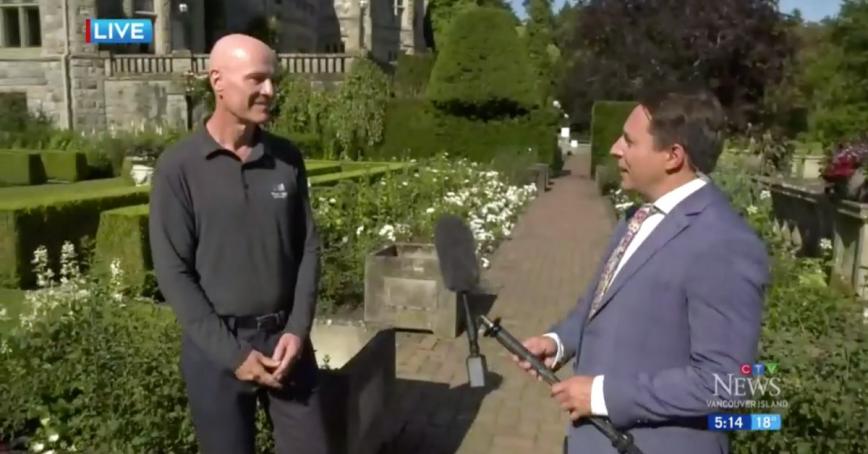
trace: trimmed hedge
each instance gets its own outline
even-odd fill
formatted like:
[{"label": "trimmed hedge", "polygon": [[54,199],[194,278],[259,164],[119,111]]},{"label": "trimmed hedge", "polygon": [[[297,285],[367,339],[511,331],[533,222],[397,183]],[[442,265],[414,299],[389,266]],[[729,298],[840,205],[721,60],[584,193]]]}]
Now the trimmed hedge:
[{"label": "trimmed hedge", "polygon": [[[40,184],[48,180],[67,182],[75,182],[87,179],[90,172],[90,167],[85,153],[72,151],[52,150],[7,149],[2,149],[0,154],[5,155],[13,154],[35,156],[41,169],[30,170],[31,173],[36,172],[36,183],[23,183],[26,184]],[[24,177],[18,176],[17,181],[25,181]],[[21,172],[25,171],[22,167],[18,167],[16,171]],[[44,174],[44,178],[39,178],[40,174]]]},{"label": "trimmed hedge", "polygon": [[422,54],[401,54],[398,58],[396,71],[393,82],[393,90],[397,98],[413,98],[424,97],[435,61],[435,55],[432,53],[424,53]]},{"label": "trimmed hedge", "polygon": [[84,180],[88,178],[89,168],[87,159],[85,153],[80,152],[62,151],[40,151],[39,153],[48,179],[69,182],[75,182]]},{"label": "trimmed hedge", "polygon": [[77,245],[86,244],[94,239],[97,232],[101,213],[110,209],[144,203],[148,201],[149,187],[130,187],[121,179],[112,179],[107,181],[96,180],[70,184],[38,186],[19,188],[6,188],[0,191],[0,287],[31,288],[36,284],[30,261],[37,246],[44,245],[48,248],[50,264],[57,265],[61,247],[64,241],[70,241]]},{"label": "trimmed hedge", "polygon": [[119,264],[124,273],[124,285],[141,293],[143,290],[155,288],[155,282],[150,271],[153,269],[149,243],[148,222],[149,205],[143,204],[109,210],[102,212],[100,217],[94,254],[94,263],[96,272],[110,275],[110,263],[115,259],[119,259]]},{"label": "trimmed hedge", "polygon": [[427,98],[439,107],[452,113],[470,113],[489,118],[530,110],[540,105],[540,98],[529,57],[515,27],[519,25],[508,10],[494,7],[468,7],[457,15],[450,24],[445,41],[436,59],[426,91]]},{"label": "trimmed hedge", "polygon": [[621,135],[624,123],[629,115],[636,106],[636,102],[612,101],[598,101],[593,104],[592,112],[591,135],[591,165],[593,172],[598,164],[604,164],[612,159],[610,153],[611,148]]},{"label": "trimmed hedge", "polygon": [[41,160],[38,154],[34,154],[20,153],[8,151],[0,151],[0,186],[13,185],[35,185],[44,183],[46,179],[45,171]]},{"label": "trimmed hedge", "polygon": [[555,171],[559,171],[562,165],[560,152],[557,145],[555,114],[548,110],[536,110],[527,115],[507,120],[482,122],[445,114],[441,112],[424,100],[393,100],[388,107],[383,143],[369,154],[376,159],[382,160],[415,158],[420,159],[431,157],[445,151],[451,156],[464,157],[480,163],[489,163],[496,157],[505,155],[526,156],[529,148],[534,150],[532,161],[548,163]]}]

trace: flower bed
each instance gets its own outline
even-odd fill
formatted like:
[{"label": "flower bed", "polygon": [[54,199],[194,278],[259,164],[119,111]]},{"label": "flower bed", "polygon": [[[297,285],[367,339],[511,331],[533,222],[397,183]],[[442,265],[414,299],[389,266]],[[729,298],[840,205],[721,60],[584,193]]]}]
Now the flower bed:
[{"label": "flower bed", "polygon": [[403,170],[385,175],[374,185],[348,181],[317,191],[312,201],[323,241],[323,276],[320,308],[325,311],[343,305],[355,308],[362,303],[364,292],[364,265],[366,255],[391,242],[432,243],[434,222],[443,213],[453,213],[465,219],[474,234],[483,266],[488,266],[490,254],[503,239],[509,236],[518,215],[537,191],[534,185],[510,186],[499,173],[485,169],[480,165],[465,159],[451,160],[444,154]]}]

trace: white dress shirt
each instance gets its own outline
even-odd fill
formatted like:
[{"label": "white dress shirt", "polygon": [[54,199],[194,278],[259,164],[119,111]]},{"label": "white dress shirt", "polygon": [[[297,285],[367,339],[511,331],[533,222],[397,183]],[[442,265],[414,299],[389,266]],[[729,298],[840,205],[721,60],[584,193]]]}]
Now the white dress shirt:
[{"label": "white dress shirt", "polygon": [[[662,221],[666,215],[672,211],[678,204],[706,184],[708,180],[707,176],[700,174],[698,177],[667,193],[656,200],[653,204],[657,209],[645,220],[625,251],[611,278],[613,281],[620,270],[642,243]],[[592,380],[591,401],[591,413],[596,416],[609,416],[605,403],[603,389],[604,375],[598,375]],[[545,336],[552,338],[557,343],[557,351],[554,364],[559,365],[563,357],[564,347],[558,335],[554,333],[546,333]]]}]

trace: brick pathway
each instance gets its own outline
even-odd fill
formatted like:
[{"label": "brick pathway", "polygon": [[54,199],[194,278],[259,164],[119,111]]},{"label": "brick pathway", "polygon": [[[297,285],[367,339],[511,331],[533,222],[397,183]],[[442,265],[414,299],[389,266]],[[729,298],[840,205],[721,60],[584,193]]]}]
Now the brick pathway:
[{"label": "brick pathway", "polygon": [[[468,388],[465,364],[468,349],[466,335],[447,341],[425,333],[399,332],[397,338],[397,366],[398,376],[395,437],[384,453],[393,454],[461,453],[476,454],[560,453],[567,419],[549,397],[547,384],[536,381],[517,369],[504,349],[493,339],[480,337],[480,350],[487,358],[490,387],[480,390]],[[489,312],[490,318],[502,317],[502,325],[520,339],[542,332],[570,309],[590,278],[614,224],[614,217],[590,178],[579,170],[581,157],[571,156],[564,167],[571,172],[554,180],[551,189],[537,198],[519,220],[511,240],[501,245],[483,279],[494,287],[497,298]],[[568,366],[559,375],[568,377]]]}]

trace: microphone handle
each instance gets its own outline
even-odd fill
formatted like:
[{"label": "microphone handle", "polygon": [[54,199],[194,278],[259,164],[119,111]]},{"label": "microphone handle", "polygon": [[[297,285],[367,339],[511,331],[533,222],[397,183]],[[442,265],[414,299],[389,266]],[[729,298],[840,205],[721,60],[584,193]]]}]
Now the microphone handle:
[{"label": "microphone handle", "polygon": [[553,371],[522,345],[520,341],[518,340],[507,331],[496,324],[492,329],[492,334],[506,349],[531,365],[540,377],[550,385],[554,384],[560,381]]},{"label": "microphone handle", "polygon": [[[492,336],[510,352],[529,362],[541,377],[550,385],[560,381],[551,369],[547,367],[506,330],[500,326],[498,322],[493,322],[483,315],[480,318],[488,336]],[[620,431],[607,419],[592,416],[588,418],[589,422],[608,438],[616,450],[621,454],[642,454],[642,452],[634,443],[631,435]]]}]

